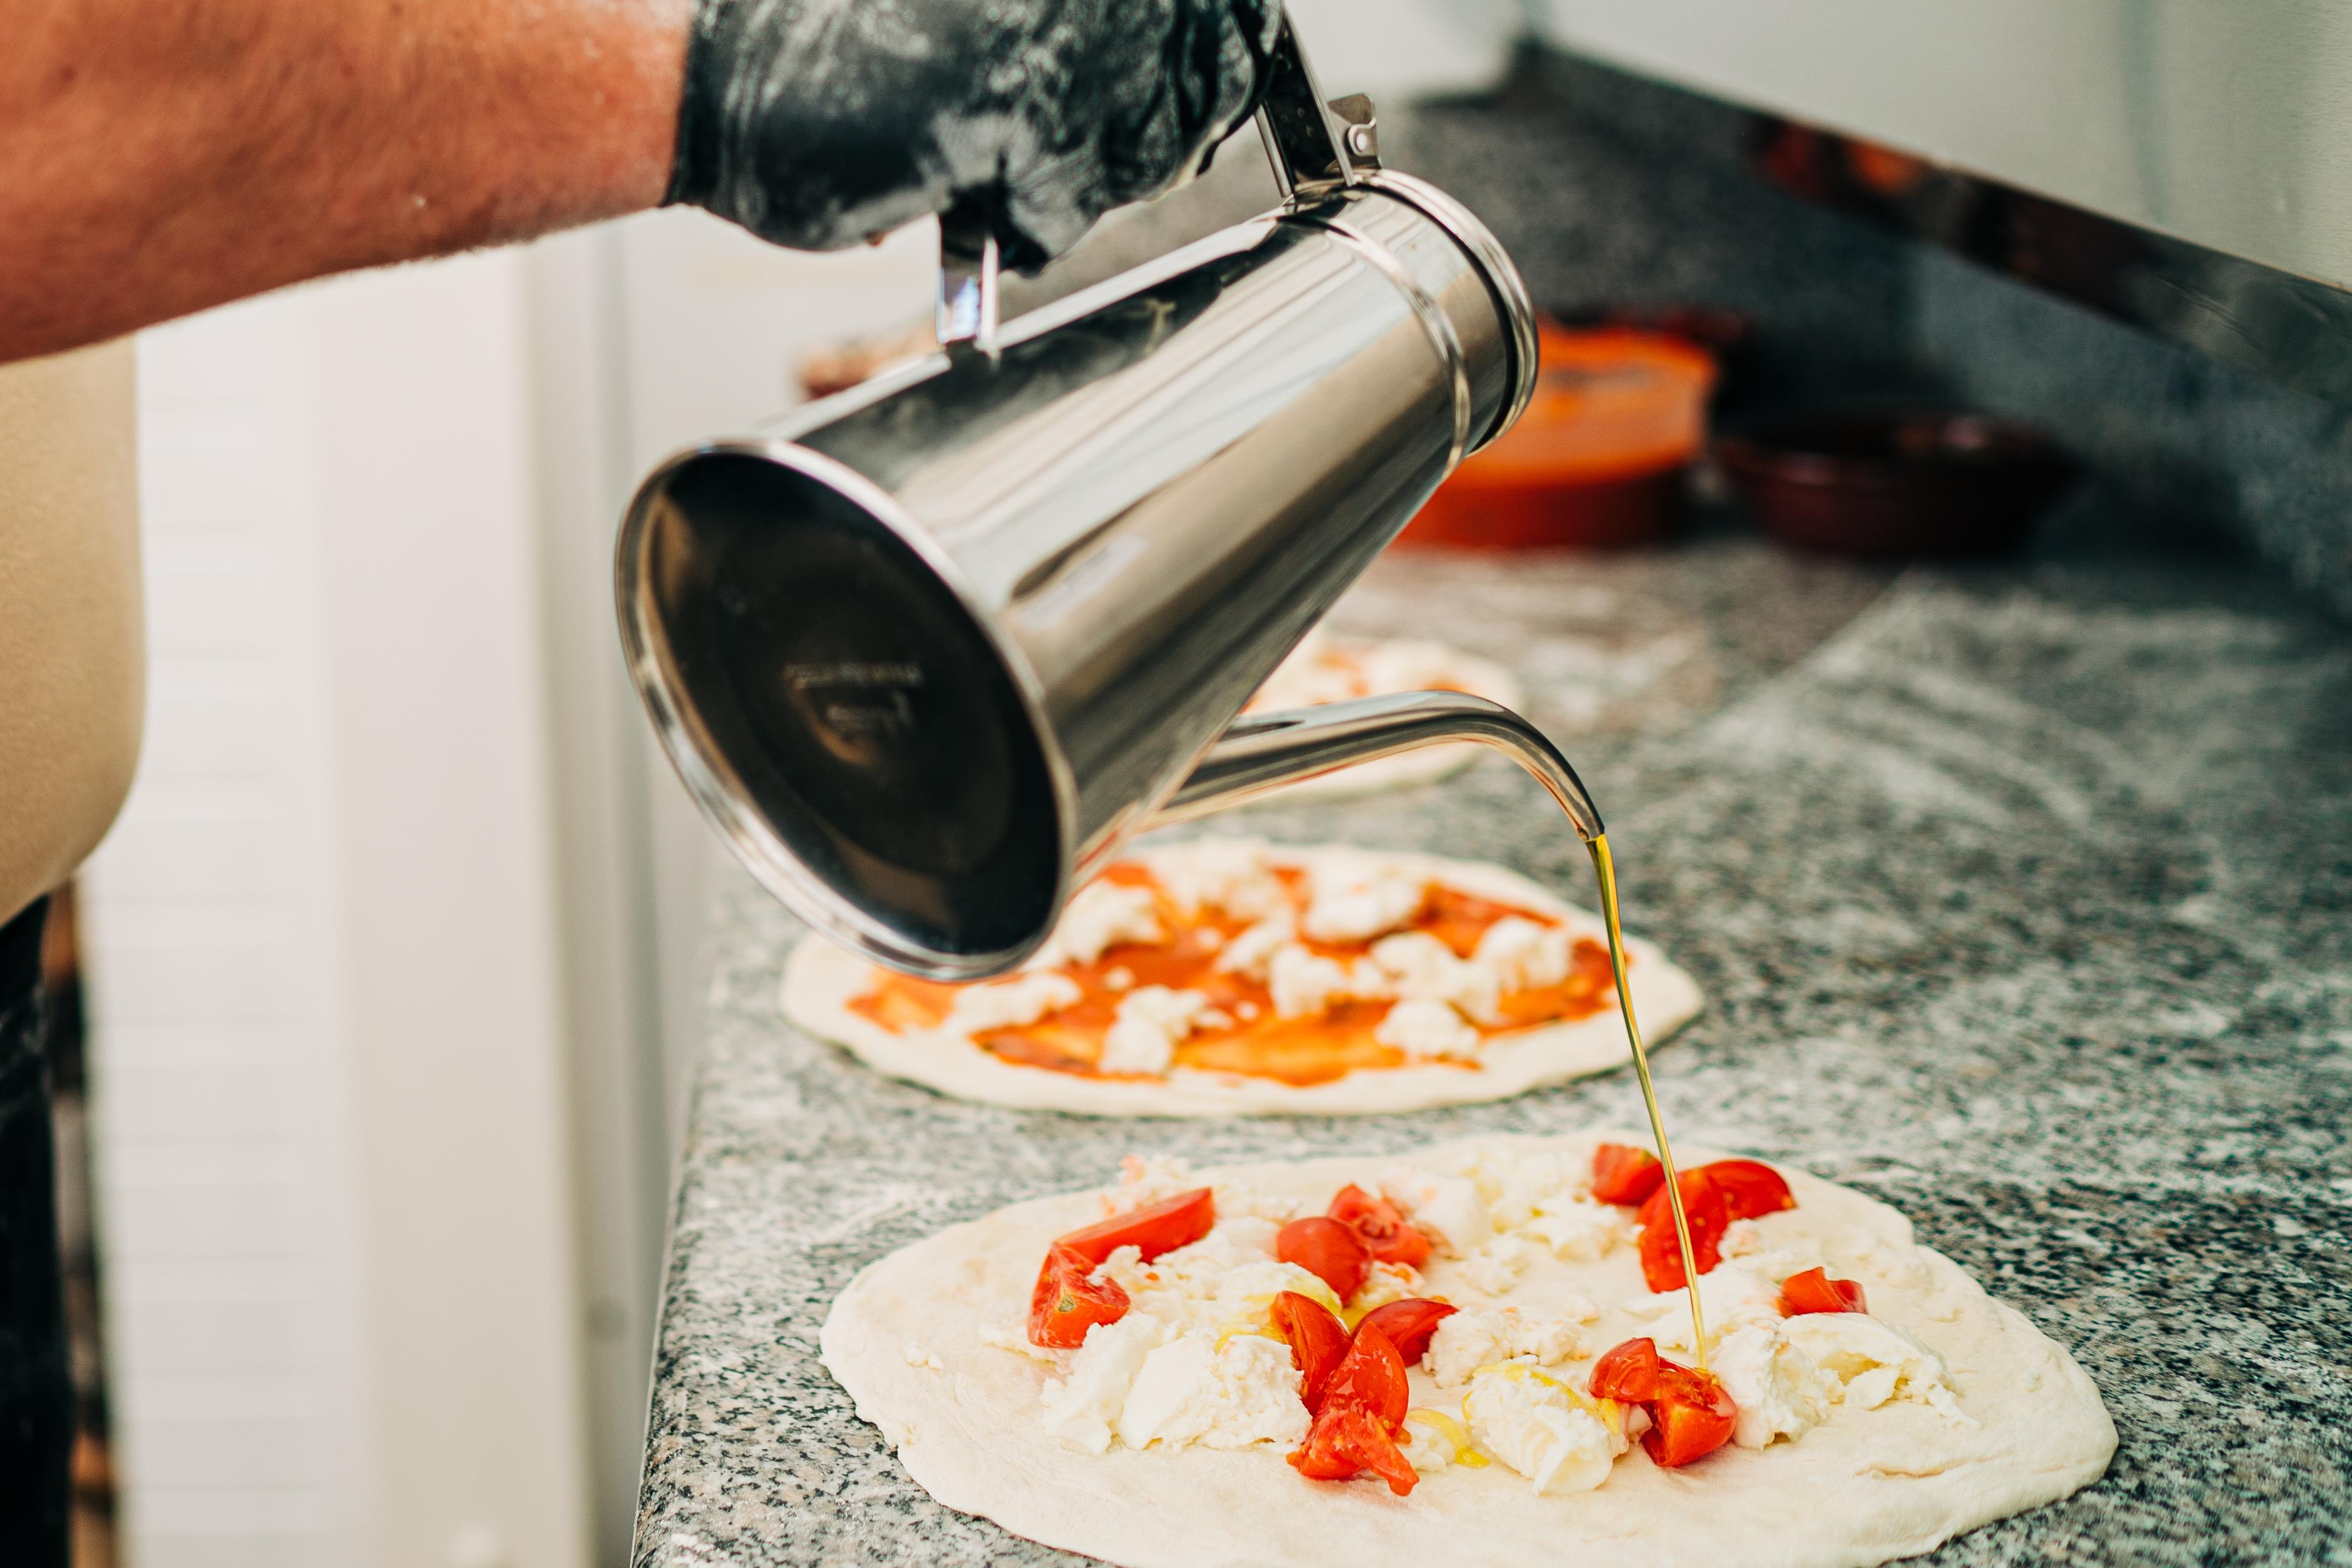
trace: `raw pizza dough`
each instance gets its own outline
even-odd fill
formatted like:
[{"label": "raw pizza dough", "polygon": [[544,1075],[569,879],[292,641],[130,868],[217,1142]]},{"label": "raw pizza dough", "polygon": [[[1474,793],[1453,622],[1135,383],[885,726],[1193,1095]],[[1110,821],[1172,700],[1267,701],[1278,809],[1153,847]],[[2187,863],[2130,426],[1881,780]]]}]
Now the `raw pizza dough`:
[{"label": "raw pizza dough", "polygon": [[[1318,625],[1277,668],[1244,709],[1246,716],[1349,699],[1429,689],[1459,690],[1516,709],[1522,701],[1518,682],[1504,666],[1439,643],[1412,640],[1377,640],[1335,637]],[[1457,743],[1423,747],[1297,782],[1266,798],[1273,803],[1353,797],[1442,780],[1469,765],[1485,748],[1475,744]]]},{"label": "raw pizza dough", "polygon": [[[1331,1082],[1299,1087],[1266,1078],[1177,1069],[1160,1079],[1097,1078],[1006,1061],[949,1030],[895,1033],[852,1010],[847,1003],[871,989],[877,972],[870,963],[817,936],[804,938],[789,958],[779,998],[787,1019],[813,1035],[839,1043],[875,1070],[955,1097],[1015,1107],[1124,1116],[1383,1113],[1507,1098],[1541,1085],[1612,1070],[1631,1060],[1622,1023],[1613,1005],[1584,1019],[1530,1029],[1487,1042],[1475,1069],[1433,1062],[1354,1072]],[[1476,895],[1556,915],[1577,935],[1606,943],[1600,917],[1564,903],[1533,882],[1495,865],[1397,853],[1377,858],[1389,865],[1423,870],[1432,878]],[[1647,1045],[1654,1049],[1698,1013],[1703,1000],[1696,983],[1647,940],[1626,936],[1633,1004]],[[1319,851],[1272,845],[1276,860],[1305,856]]]},{"label": "raw pizza dough", "polygon": [[[1608,1562],[1662,1568],[1858,1568],[1926,1552],[1962,1531],[2064,1497],[2102,1475],[2116,1440],[2095,1388],[2068,1354],[1937,1252],[1916,1245],[1902,1215],[1863,1195],[1785,1168],[1800,1207],[1753,1224],[1822,1245],[1837,1275],[1864,1281],[1872,1312],[1940,1354],[1962,1420],[1904,1398],[1865,1410],[1843,1402],[1801,1437],[1755,1449],[1727,1447],[1679,1471],[1655,1469],[1636,1445],[1593,1490],[1540,1495],[1505,1465],[1439,1468],[1402,1499],[1365,1476],[1345,1483],[1306,1481],[1285,1463],[1282,1446],[1085,1450],[1043,1430],[1040,1395],[1058,1354],[1021,1349],[1027,1299],[1049,1239],[1101,1217],[1104,1199],[1092,1190],[1022,1203],[903,1249],[862,1270],[835,1304],[821,1335],[824,1363],[921,1487],[946,1507],[991,1519],[1019,1536],[1135,1568],[1423,1568],[1436,1563],[1511,1568]],[[1592,1262],[1547,1267],[1604,1309],[1585,1333],[1591,1353],[1675,1321],[1632,1315],[1615,1303],[1646,1296],[1630,1244]],[[1372,1182],[1391,1159],[1372,1156],[1244,1166],[1192,1178],[1224,1187],[1293,1198],[1314,1214],[1344,1182]],[[1555,1139],[1495,1138],[1420,1151],[1408,1157],[1442,1166],[1496,1150],[1556,1150],[1587,1165],[1594,1143],[1633,1136],[1590,1133]],[[1433,1261],[1423,1290],[1471,1306],[1479,1293]],[[1423,1371],[1414,1372],[1413,1404],[1444,1402]],[[1553,1370],[1580,1385],[1590,1355]],[[1549,1284],[1531,1272],[1518,1291],[1530,1296]],[[1694,1147],[1685,1164],[1715,1157]]]}]

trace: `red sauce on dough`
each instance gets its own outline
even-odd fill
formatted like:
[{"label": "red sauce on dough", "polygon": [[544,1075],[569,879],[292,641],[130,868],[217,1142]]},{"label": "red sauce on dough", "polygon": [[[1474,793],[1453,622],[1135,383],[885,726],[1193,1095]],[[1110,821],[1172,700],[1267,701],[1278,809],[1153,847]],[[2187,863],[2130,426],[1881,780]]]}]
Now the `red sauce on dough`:
[{"label": "red sauce on dough", "polygon": [[[1195,1032],[1175,1049],[1175,1065],[1271,1079],[1298,1087],[1330,1082],[1355,1071],[1404,1066],[1409,1057],[1373,1038],[1392,1003],[1348,1001],[1318,1017],[1278,1018],[1265,984],[1213,967],[1224,941],[1247,925],[1208,911],[1186,919],[1163,900],[1160,921],[1171,938],[1166,945],[1113,946],[1093,965],[1061,969],[1082,988],[1081,1000],[1029,1026],[985,1032],[975,1042],[1007,1062],[1094,1076],[1105,1040],[1126,989],[1152,985],[1199,991],[1236,1020],[1233,1028]],[[1598,941],[1581,937],[1573,944],[1570,974],[1559,985],[1504,996],[1500,1006],[1507,1022],[1480,1031],[1489,1041],[1538,1025],[1582,1019],[1615,1004],[1607,948]],[[849,1002],[849,1009],[895,1033],[935,1027],[948,1017],[960,987],[877,970],[875,988]],[[1511,915],[1553,927],[1561,923],[1549,915],[1436,884],[1410,928],[1431,935],[1467,958],[1489,926]],[[1126,885],[1158,886],[1148,868],[1122,861],[1106,868],[1101,879]],[[1371,941],[1334,944],[1301,939],[1311,951],[1346,962],[1369,953]],[[1302,873],[1276,868],[1303,907]]]}]

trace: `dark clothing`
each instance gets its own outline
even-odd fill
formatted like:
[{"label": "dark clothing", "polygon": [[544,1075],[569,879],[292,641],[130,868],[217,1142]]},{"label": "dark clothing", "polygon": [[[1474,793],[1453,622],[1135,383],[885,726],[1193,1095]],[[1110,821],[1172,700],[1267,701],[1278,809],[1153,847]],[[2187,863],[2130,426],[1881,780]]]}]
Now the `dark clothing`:
[{"label": "dark clothing", "polygon": [[39,954],[46,905],[38,904],[0,929],[0,1563],[14,1568],[65,1568],[68,1559],[68,1469],[73,1421],[55,1202],[55,1168]]}]

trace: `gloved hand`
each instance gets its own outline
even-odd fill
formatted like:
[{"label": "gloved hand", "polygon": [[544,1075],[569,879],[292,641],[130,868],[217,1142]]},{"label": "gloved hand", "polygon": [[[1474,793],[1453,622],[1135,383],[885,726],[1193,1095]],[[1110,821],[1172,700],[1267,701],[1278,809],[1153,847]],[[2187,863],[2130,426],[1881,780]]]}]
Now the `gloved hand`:
[{"label": "gloved hand", "polygon": [[1073,244],[1105,210],[1159,193],[1202,168],[1217,142],[1255,110],[1280,18],[1279,0],[697,0],[668,203],[698,204],[778,244],[814,250],[848,246],[963,200],[978,200],[990,214],[1006,265],[1032,272]]}]

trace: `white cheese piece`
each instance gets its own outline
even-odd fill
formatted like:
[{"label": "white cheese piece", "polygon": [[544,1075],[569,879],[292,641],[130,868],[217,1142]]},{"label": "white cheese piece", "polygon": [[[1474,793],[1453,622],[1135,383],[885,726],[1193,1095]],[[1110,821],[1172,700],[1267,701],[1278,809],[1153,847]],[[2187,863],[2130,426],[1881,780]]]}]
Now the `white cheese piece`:
[{"label": "white cheese piece", "polygon": [[1395,1004],[1373,1031],[1377,1042],[1403,1051],[1411,1057],[1475,1060],[1485,1043],[1478,1030],[1446,1003],[1424,1000],[1404,1000]]},{"label": "white cheese piece", "polygon": [[1217,972],[1237,974],[1264,983],[1268,977],[1271,965],[1278,952],[1296,946],[1296,920],[1286,907],[1256,921],[1224,944],[1213,966]]},{"label": "white cheese piece", "polygon": [[1397,639],[1359,645],[1351,650],[1361,671],[1364,690],[1374,695],[1446,687],[1459,677],[1454,652],[1443,643]]},{"label": "white cheese piece", "polygon": [[1546,1207],[1525,1222],[1523,1231],[1541,1242],[1560,1259],[1572,1261],[1591,1261],[1604,1256],[1627,1239],[1630,1228],[1626,1210],[1588,1199],[1546,1200]]},{"label": "white cheese piece", "polygon": [[1071,899],[1051,937],[1024,967],[1032,969],[1091,965],[1108,948],[1122,944],[1160,944],[1168,938],[1158,915],[1158,894],[1150,888],[1097,881],[1079,890]]},{"label": "white cheese piece", "polygon": [[1462,1275],[1474,1288],[1489,1295],[1500,1295],[1510,1290],[1530,1261],[1531,1250],[1528,1243],[1516,1236],[1505,1234],[1492,1237],[1462,1260]]},{"label": "white cheese piece", "polygon": [[1180,1155],[1130,1154],[1122,1159],[1120,1183],[1104,1194],[1107,1212],[1117,1213],[1154,1203],[1202,1186],[1192,1176],[1191,1161]]},{"label": "white cheese piece", "polygon": [[1317,955],[1302,946],[1292,944],[1278,948],[1271,956],[1267,983],[1277,1014],[1283,1017],[1318,1017],[1342,1001],[1384,999],[1389,993],[1386,977],[1367,959],[1345,966],[1336,959]]},{"label": "white cheese piece", "polygon": [[1217,1448],[1236,1448],[1261,1443],[1297,1444],[1304,1439],[1310,1421],[1301,1396],[1301,1380],[1286,1343],[1249,1332],[1223,1337],[1195,1331],[1150,1351],[1134,1376],[1118,1423],[1118,1436],[1127,1447],[1141,1449],[1157,1441],[1171,1448],[1193,1444]]},{"label": "white cheese piece", "polygon": [[1290,911],[1287,891],[1269,862],[1266,845],[1262,841],[1212,839],[1178,846],[1150,855],[1148,862],[1175,905],[1189,916],[1212,909],[1238,919],[1254,920]]},{"label": "white cheese piece", "polygon": [[1026,972],[1009,980],[970,986],[957,991],[947,1022],[948,1027],[965,1034],[976,1034],[996,1030],[1024,1027],[1081,1000],[1083,992],[1076,981],[1066,976],[1049,971]]},{"label": "white cheese piece", "polygon": [[1739,1447],[1760,1449],[1780,1437],[1794,1439],[1826,1419],[1838,1396],[1838,1384],[1808,1354],[1790,1343],[1778,1326],[1759,1324],[1740,1327],[1723,1336],[1709,1356],[1709,1365],[1738,1409],[1732,1440]]},{"label": "white cheese piece", "polygon": [[1476,1181],[1488,1205],[1492,1222],[1497,1229],[1516,1229],[1546,1212],[1580,1207],[1587,1202],[1590,1185],[1590,1160],[1576,1160],[1551,1150],[1531,1151],[1512,1143],[1498,1143],[1481,1147],[1462,1173]]},{"label": "white cheese piece", "polygon": [[[1780,1323],[1778,1284],[1739,1263],[1726,1261],[1699,1279],[1699,1300],[1711,1345],[1731,1331],[1747,1325]],[[1693,1350],[1688,1291],[1681,1289],[1634,1298],[1625,1305],[1632,1313],[1654,1320],[1652,1333],[1661,1346]]]},{"label": "white cheese piece", "polygon": [[1369,956],[1389,978],[1394,994],[1403,1000],[1443,1004],[1479,1022],[1496,1024],[1503,1021],[1499,1002],[1503,988],[1494,972],[1484,966],[1459,958],[1444,942],[1423,932],[1405,932],[1383,937],[1373,945]]},{"label": "white cheese piece", "polygon": [[[1459,1310],[1439,1321],[1422,1362],[1441,1389],[1465,1384],[1480,1368],[1516,1362],[1540,1366],[1556,1364],[1585,1354],[1584,1337],[1565,1319],[1528,1317],[1514,1308]],[[1598,1312],[1580,1301],[1571,1303],[1571,1311],[1580,1309],[1589,1319]]]},{"label": "white cheese piece", "polygon": [[1167,1327],[1154,1317],[1132,1311],[1114,1323],[1093,1325],[1072,1361],[1066,1378],[1045,1381],[1040,1391],[1044,1427],[1051,1435],[1098,1455],[1107,1451],[1136,1377],[1148,1356],[1167,1340]]},{"label": "white cheese piece", "polygon": [[1318,858],[1309,867],[1310,899],[1300,927],[1312,939],[1334,943],[1369,941],[1409,925],[1423,907],[1428,894],[1427,877],[1381,862],[1353,857],[1328,855]]},{"label": "white cheese piece", "polygon": [[1785,1320],[1780,1326],[1785,1336],[1842,1385],[1842,1401],[1867,1410],[1898,1398],[1925,1404],[1950,1417],[1974,1426],[1974,1420],[1960,1410],[1943,1360],[1933,1351],[1895,1326],[1865,1313],[1807,1313]]},{"label": "white cheese piece", "polygon": [[1406,1416],[1403,1451],[1419,1477],[1425,1479],[1453,1463],[1459,1446],[1467,1439],[1458,1421],[1440,1412],[1416,1407]]},{"label": "white cheese piece", "polygon": [[1209,1028],[1231,1021],[1200,991],[1147,985],[1124,995],[1107,1035],[1098,1066],[1103,1072],[1160,1075],[1168,1071],[1177,1045],[1199,1028]]},{"label": "white cheese piece", "polygon": [[1230,1269],[1273,1260],[1279,1228],[1278,1222],[1244,1212],[1226,1213],[1223,1190],[1219,1191],[1219,1217],[1212,1230],[1199,1240],[1160,1255],[1154,1267],[1188,1277],[1212,1268]]},{"label": "white cheese piece", "polygon": [[1606,1481],[1619,1448],[1610,1430],[1585,1403],[1565,1385],[1524,1367],[1488,1368],[1472,1378],[1464,1401],[1465,1421],[1472,1442],[1482,1451],[1529,1479],[1537,1494],[1591,1490]]},{"label": "white cheese piece", "polygon": [[1557,986],[1568,977],[1572,968],[1573,936],[1563,926],[1547,925],[1515,915],[1504,917],[1486,928],[1473,954],[1472,961],[1493,975],[1504,995]]},{"label": "white cheese piece", "polygon": [[1731,1221],[1719,1245],[1724,1257],[1738,1260],[1753,1271],[1774,1281],[1784,1281],[1789,1275],[1823,1265],[1826,1260],[1817,1241],[1800,1230],[1778,1224],[1778,1215]]},{"label": "white cheese piece", "polygon": [[1409,1265],[1375,1261],[1369,1266],[1364,1281],[1350,1301],[1350,1307],[1359,1312],[1366,1312],[1391,1301],[1421,1296],[1423,1291],[1422,1275]]},{"label": "white cheese piece", "polygon": [[1491,1234],[1491,1223],[1475,1181],[1465,1177],[1433,1176],[1400,1164],[1384,1170],[1380,1179],[1381,1192],[1433,1240],[1439,1251],[1450,1257],[1466,1257]]}]

